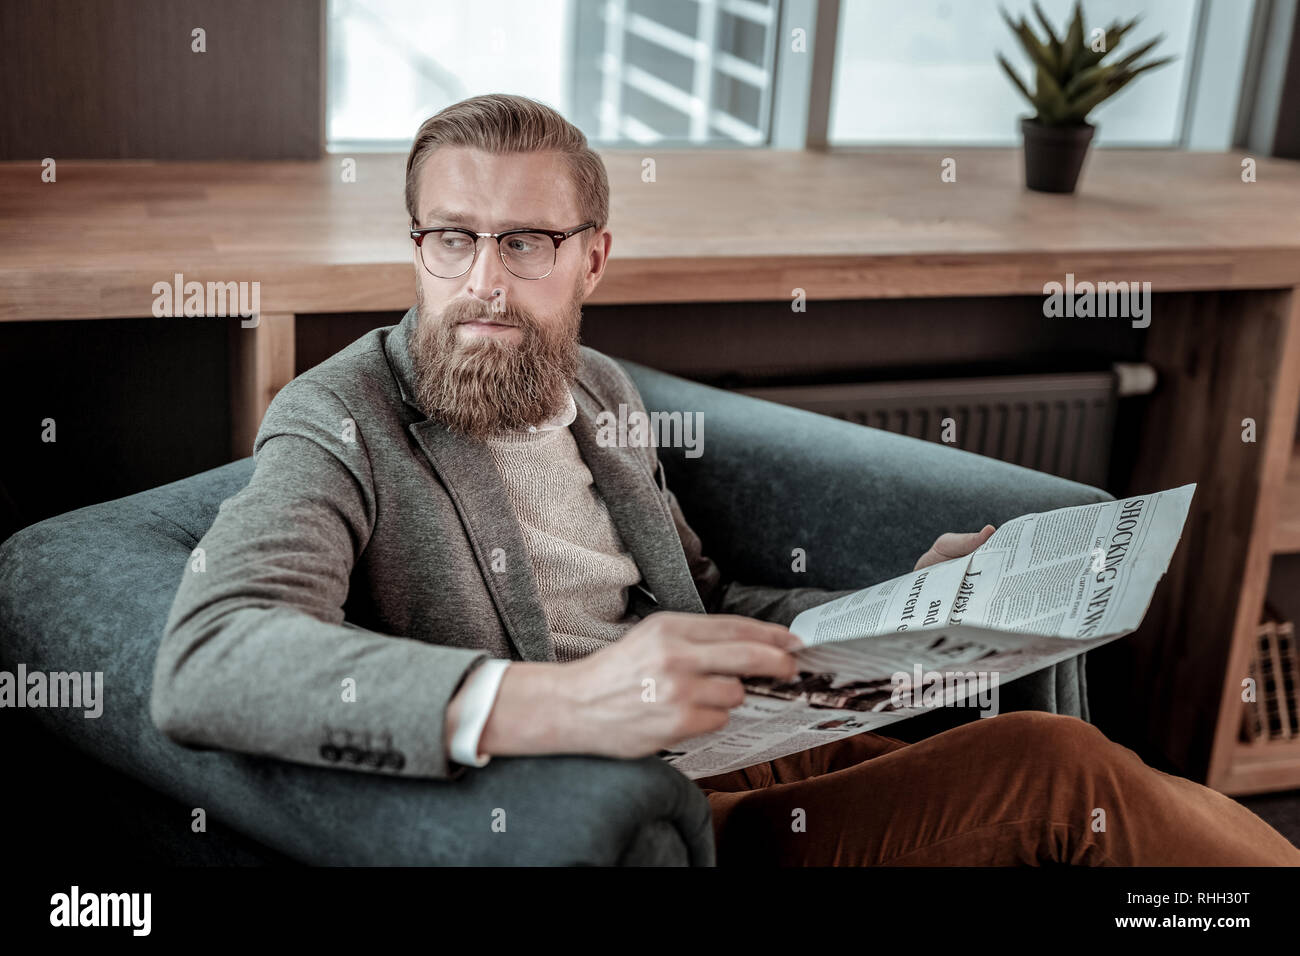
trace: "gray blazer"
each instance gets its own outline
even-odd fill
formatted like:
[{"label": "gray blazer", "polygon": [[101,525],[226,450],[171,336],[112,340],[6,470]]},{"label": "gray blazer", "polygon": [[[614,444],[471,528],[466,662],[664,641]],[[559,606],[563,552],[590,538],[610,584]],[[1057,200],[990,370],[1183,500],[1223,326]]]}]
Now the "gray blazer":
[{"label": "gray blazer", "polygon": [[[408,343],[418,316],[413,307],[397,325],[375,329],[284,387],[271,402],[254,442],[255,469],[249,484],[225,502],[184,570],[158,649],[151,700],[151,719],[167,736],[188,747],[230,749],[303,763],[453,780],[469,769],[449,759],[443,730],[447,705],[469,672],[488,657],[554,662],[554,650],[519,525],[486,447],[449,430],[416,405]],[[654,447],[602,447],[597,444],[595,418],[602,410],[645,409],[624,370],[609,358],[584,346],[573,391],[578,413],[571,430],[613,520],[642,573],[642,591],[630,590],[630,611],[641,616],[656,610],[737,613],[787,624],[801,610],[842,593],[812,588],[780,589],[724,581],[669,490]],[[505,554],[504,571],[492,570],[496,548]]]}]

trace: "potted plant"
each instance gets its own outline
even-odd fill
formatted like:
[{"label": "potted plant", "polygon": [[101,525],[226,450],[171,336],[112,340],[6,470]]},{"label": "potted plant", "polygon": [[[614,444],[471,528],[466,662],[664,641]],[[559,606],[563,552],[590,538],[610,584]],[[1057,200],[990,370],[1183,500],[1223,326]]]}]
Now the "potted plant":
[{"label": "potted plant", "polygon": [[1081,2],[1076,1],[1070,25],[1063,38],[1056,35],[1037,2],[1033,3],[1034,13],[1047,34],[1046,41],[1040,40],[1023,16],[1017,24],[1003,9],[1001,14],[1020,41],[1037,73],[1033,94],[1000,52],[997,58],[1012,81],[1036,110],[1036,115],[1021,118],[1020,127],[1023,134],[1026,184],[1030,190],[1063,193],[1073,192],[1096,126],[1087,122],[1088,113],[1142,73],[1171,61],[1174,57],[1159,58],[1139,65],[1137,61],[1164,38],[1159,35],[1122,59],[1111,63],[1103,62],[1138,21],[1114,22],[1104,31],[1097,29],[1085,34]]}]

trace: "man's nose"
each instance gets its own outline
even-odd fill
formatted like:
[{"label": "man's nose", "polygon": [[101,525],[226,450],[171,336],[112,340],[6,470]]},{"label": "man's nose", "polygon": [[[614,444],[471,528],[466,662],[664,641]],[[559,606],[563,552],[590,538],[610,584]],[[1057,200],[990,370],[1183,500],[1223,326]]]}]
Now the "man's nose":
[{"label": "man's nose", "polygon": [[479,237],[476,257],[468,277],[468,290],[470,294],[490,304],[494,298],[493,291],[499,288],[506,291],[510,278],[510,274],[502,261],[496,240],[489,237]]}]

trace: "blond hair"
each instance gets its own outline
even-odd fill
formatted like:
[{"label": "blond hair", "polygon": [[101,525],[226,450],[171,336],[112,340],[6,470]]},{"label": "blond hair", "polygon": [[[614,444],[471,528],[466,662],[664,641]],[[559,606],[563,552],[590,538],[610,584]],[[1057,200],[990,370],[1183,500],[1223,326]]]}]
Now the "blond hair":
[{"label": "blond hair", "polygon": [[526,97],[507,94],[487,94],[466,99],[445,108],[425,121],[416,134],[408,157],[406,169],[405,202],[413,227],[418,224],[418,173],[425,159],[440,146],[469,147],[496,154],[554,151],[561,154],[568,168],[574,188],[580,219],[572,226],[591,221],[596,226],[582,236],[588,241],[605,226],[608,218],[609,190],[606,169],[600,156],[588,146],[585,135],[551,107]]}]

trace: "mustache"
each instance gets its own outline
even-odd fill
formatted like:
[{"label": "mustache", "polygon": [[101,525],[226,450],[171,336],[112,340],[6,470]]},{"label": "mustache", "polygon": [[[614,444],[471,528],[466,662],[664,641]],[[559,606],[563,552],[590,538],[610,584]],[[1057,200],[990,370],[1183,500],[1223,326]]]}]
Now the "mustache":
[{"label": "mustache", "polygon": [[448,305],[444,310],[442,318],[445,325],[453,326],[470,322],[485,322],[526,328],[535,326],[536,322],[529,314],[510,305],[498,310],[477,307],[469,303],[454,303]]}]

